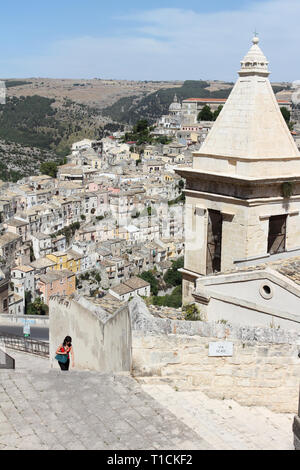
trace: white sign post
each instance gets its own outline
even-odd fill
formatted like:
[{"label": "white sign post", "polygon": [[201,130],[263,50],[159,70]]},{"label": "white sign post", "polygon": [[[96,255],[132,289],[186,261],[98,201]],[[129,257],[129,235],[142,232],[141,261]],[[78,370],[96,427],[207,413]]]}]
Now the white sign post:
[{"label": "white sign post", "polygon": [[225,341],[226,342],[217,342],[209,343],[209,357],[232,357],[233,355],[233,344],[234,343]]},{"label": "white sign post", "polygon": [[23,329],[24,338],[25,337],[30,337],[31,332],[30,325],[29,323],[25,323]]}]

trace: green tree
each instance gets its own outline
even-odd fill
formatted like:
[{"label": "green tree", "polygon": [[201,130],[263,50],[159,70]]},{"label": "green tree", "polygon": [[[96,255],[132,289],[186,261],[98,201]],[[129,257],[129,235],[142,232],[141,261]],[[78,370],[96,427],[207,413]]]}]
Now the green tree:
[{"label": "green tree", "polygon": [[184,267],[184,258],[182,257],[177,260],[172,262],[173,266],[166,273],[164,277],[164,280],[168,286],[178,286],[182,284],[182,275],[178,270]]},{"label": "green tree", "polygon": [[287,124],[288,126],[290,122],[291,115],[290,111],[285,107],[281,107],[281,112]]},{"label": "green tree", "polygon": [[199,113],[198,116],[198,121],[213,121],[214,119],[214,115],[212,111],[211,110],[210,106],[206,105],[205,105]]},{"label": "green tree", "polygon": [[171,139],[166,136],[160,136],[156,138],[155,141],[160,144],[165,145],[166,145],[172,142],[172,139]]},{"label": "green tree", "polygon": [[182,305],[182,286],[180,285],[175,288],[171,294],[172,295],[168,295],[160,297],[157,296],[152,299],[154,305],[161,306],[165,306],[173,308],[180,308]]},{"label": "green tree", "polygon": [[213,115],[213,119],[215,122],[218,117],[223,108],[223,106],[221,105],[217,108],[218,109],[214,111]]},{"label": "green tree", "polygon": [[32,302],[32,293],[29,291],[25,291],[25,314],[28,314],[28,308],[29,306]]},{"label": "green tree", "polygon": [[54,161],[50,161],[48,162],[43,162],[40,167],[40,171],[43,175],[47,175],[53,177],[51,178],[56,178],[58,169],[57,163],[53,162]]},{"label": "green tree", "polygon": [[155,296],[157,296],[159,289],[159,285],[158,281],[155,277],[151,271],[147,271],[149,272],[143,272],[139,277],[150,284],[151,288],[151,293]]},{"label": "green tree", "polygon": [[47,305],[43,303],[42,299],[38,297],[39,298],[36,298],[34,302],[29,304],[28,305],[26,313],[28,315],[37,315],[44,316],[48,315],[49,309]]},{"label": "green tree", "polygon": [[147,120],[146,119],[142,119],[140,120],[139,120],[135,126],[134,125],[133,132],[134,134],[138,133],[142,133],[149,130],[148,129],[149,124]]}]

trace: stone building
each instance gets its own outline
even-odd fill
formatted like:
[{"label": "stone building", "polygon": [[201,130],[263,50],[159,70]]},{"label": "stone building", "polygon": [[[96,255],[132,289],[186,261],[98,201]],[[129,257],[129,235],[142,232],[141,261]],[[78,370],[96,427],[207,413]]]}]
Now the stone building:
[{"label": "stone building", "polygon": [[45,304],[49,305],[50,298],[53,296],[70,296],[76,292],[76,277],[74,273],[70,271],[66,270],[59,271],[55,270],[42,275],[37,282],[37,293]]},{"label": "stone building", "polygon": [[[216,111],[220,106],[225,106],[227,99],[225,98],[192,98],[183,100],[182,105],[182,113],[185,122],[197,122],[197,118],[200,111],[206,106],[210,107],[212,112]],[[278,103],[280,107],[286,107],[290,112],[292,108],[292,102],[287,100],[277,99]]]},{"label": "stone building", "polygon": [[[269,262],[279,259],[299,255],[300,219],[300,154],[281,113],[269,80],[268,62],[258,45],[259,39],[255,37],[251,48],[242,62],[238,80],[211,131],[199,152],[193,154],[193,168],[180,168],[176,172],[187,180],[186,191],[186,242],[185,265],[183,272],[184,286],[183,290],[184,302],[195,300],[196,286],[204,277],[246,266]],[[198,301],[204,305],[209,301],[206,295],[198,294]]]}]

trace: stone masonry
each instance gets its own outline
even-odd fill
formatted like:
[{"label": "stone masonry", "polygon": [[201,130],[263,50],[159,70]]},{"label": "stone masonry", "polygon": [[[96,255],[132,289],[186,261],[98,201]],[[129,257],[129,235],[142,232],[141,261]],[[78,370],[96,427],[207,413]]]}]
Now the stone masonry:
[{"label": "stone masonry", "polygon": [[[129,304],[133,323],[133,375],[143,383],[168,384],[183,390],[200,390],[212,398],[233,399],[244,405],[268,407],[275,412],[297,413],[300,370],[300,361],[298,357],[300,338],[298,333],[269,328],[257,328],[233,326],[229,324],[178,321],[152,317],[142,299],[135,299]],[[210,342],[227,340],[234,343],[234,357],[208,357],[208,348]]]}]

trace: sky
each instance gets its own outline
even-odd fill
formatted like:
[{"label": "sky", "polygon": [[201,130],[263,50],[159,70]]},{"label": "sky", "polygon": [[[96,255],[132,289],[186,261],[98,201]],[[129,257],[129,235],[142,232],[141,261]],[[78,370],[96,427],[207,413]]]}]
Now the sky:
[{"label": "sky", "polygon": [[60,78],[92,78],[142,80],[220,80],[235,81],[241,60],[249,50],[254,31],[259,32],[260,46],[270,62],[271,81],[292,81],[300,79],[300,62],[299,57],[300,35],[299,21],[300,15],[300,0],[191,0],[187,2],[176,0],[144,0],[117,0],[113,2],[98,0],[16,0],[12,2],[1,0],[0,35],[0,78],[22,78],[37,77]]}]

